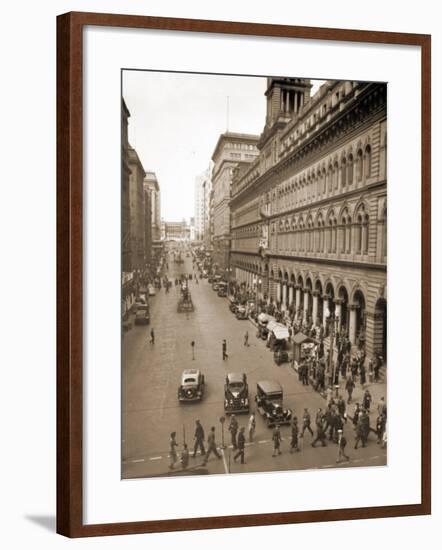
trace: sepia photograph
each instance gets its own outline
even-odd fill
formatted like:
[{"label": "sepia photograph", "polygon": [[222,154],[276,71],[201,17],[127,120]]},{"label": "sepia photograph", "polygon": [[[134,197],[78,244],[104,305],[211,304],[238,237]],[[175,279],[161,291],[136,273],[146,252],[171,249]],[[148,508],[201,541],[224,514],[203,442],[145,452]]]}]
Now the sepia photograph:
[{"label": "sepia photograph", "polygon": [[383,82],[336,80],[291,77],[192,73],[125,69],[121,73],[121,475],[123,479],[387,466],[387,84]]}]

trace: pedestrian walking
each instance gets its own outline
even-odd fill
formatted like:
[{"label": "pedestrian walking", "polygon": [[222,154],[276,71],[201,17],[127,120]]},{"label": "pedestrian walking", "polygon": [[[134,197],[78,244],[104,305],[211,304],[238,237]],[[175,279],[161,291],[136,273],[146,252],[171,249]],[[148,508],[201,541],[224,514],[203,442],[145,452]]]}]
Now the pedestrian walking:
[{"label": "pedestrian walking", "polygon": [[383,363],[382,358],[379,354],[376,354],[374,368],[374,378],[375,382],[378,382],[379,380],[379,373]]},{"label": "pedestrian walking", "polygon": [[272,457],[274,457],[277,455],[282,455],[280,447],[281,443],[281,435],[280,428],[278,424],[276,424],[274,428],[272,436],[273,446],[273,452]]},{"label": "pedestrian walking", "polygon": [[384,397],[381,397],[378,403],[377,408],[378,415],[383,415],[386,419],[387,413],[387,408]]},{"label": "pedestrian walking", "polygon": [[360,373],[360,380],[361,386],[363,389],[366,383],[366,369],[363,363],[362,362],[359,369]]},{"label": "pedestrian walking", "polygon": [[377,417],[376,422],[376,426],[377,444],[381,444],[385,428],[385,418],[382,414]]},{"label": "pedestrian walking", "polygon": [[248,331],[246,331],[244,337],[244,346],[249,347],[249,341],[248,343],[249,338],[249,334]]},{"label": "pedestrian walking", "polygon": [[152,326],[150,333],[150,343],[152,346],[155,342],[155,336],[154,329]]},{"label": "pedestrian walking", "polygon": [[363,448],[364,447],[366,446],[365,442],[364,431],[364,424],[362,416],[363,416],[363,413],[361,413],[357,422],[356,427],[356,435],[355,444],[354,448],[357,449],[359,445],[359,442],[361,442]]},{"label": "pedestrian walking", "polygon": [[227,344],[225,339],[223,339],[222,344],[222,357],[223,361],[227,359],[228,359],[227,348]]},{"label": "pedestrian walking", "polygon": [[207,464],[210,454],[213,453],[220,459],[222,458],[221,454],[218,451],[216,446],[215,435],[215,428],[216,427],[212,426],[207,440],[208,446],[207,452],[204,459],[203,464],[204,467]]},{"label": "pedestrian walking", "polygon": [[316,447],[316,442],[320,441],[323,447],[327,446],[326,439],[326,433],[324,429],[324,427],[322,423],[321,423],[317,425],[317,431],[316,438],[311,442],[312,447]]},{"label": "pedestrian walking", "polygon": [[236,441],[239,426],[236,418],[234,414],[232,414],[231,417],[228,429],[230,431],[231,435],[231,440],[233,448],[236,449],[237,447],[237,439]]},{"label": "pedestrian walking", "polygon": [[342,397],[342,395],[339,395],[337,404],[337,408],[340,415],[346,424],[347,421],[346,406],[345,400]]},{"label": "pedestrian walking", "polygon": [[368,389],[366,389],[363,397],[362,406],[369,412],[370,410],[370,406],[372,401],[372,397]]},{"label": "pedestrian walking", "polygon": [[195,351],[194,353],[195,347],[195,341],[191,341],[192,356],[192,360],[195,360]]},{"label": "pedestrian walking", "polygon": [[352,395],[355,385],[354,381],[351,375],[349,375],[346,382],[345,388],[347,392],[348,396],[348,398],[347,403],[350,404],[352,399]]},{"label": "pedestrian walking", "polygon": [[196,425],[194,437],[194,449],[193,453],[192,458],[195,458],[198,448],[201,452],[201,455],[204,456],[205,454],[205,450],[204,443],[205,435],[204,430],[200,422],[200,420],[196,420]]},{"label": "pedestrian walking", "polygon": [[245,437],[244,433],[245,429],[244,427],[241,427],[238,435],[237,446],[237,452],[234,456],[233,458],[236,463],[237,458],[241,457],[241,464],[245,463],[244,457],[245,449]]},{"label": "pedestrian walking", "polygon": [[305,430],[309,431],[312,437],[314,436],[313,432],[311,428],[311,418],[307,408],[304,408],[303,419],[303,425],[300,437],[303,438]]},{"label": "pedestrian walking", "polygon": [[350,460],[349,456],[345,453],[345,448],[347,444],[347,441],[343,433],[343,430],[339,430],[338,433],[338,454],[336,462],[337,463],[341,462],[344,457],[346,461]]},{"label": "pedestrian walking", "polygon": [[299,430],[298,425],[297,418],[298,417],[294,416],[291,426],[291,434],[290,449],[290,453],[297,452],[299,452],[298,439]]},{"label": "pedestrian walking", "polygon": [[248,428],[249,442],[253,442],[254,435],[256,427],[256,424],[255,415],[253,412],[250,416],[248,423]]},{"label": "pedestrian walking", "polygon": [[308,372],[309,368],[307,363],[303,363],[302,367],[301,376],[302,384],[307,386],[309,385]]},{"label": "pedestrian walking", "polygon": [[172,432],[170,435],[169,446],[169,457],[170,459],[169,468],[174,470],[175,464],[178,459],[176,451],[176,448],[178,445],[175,438],[176,438],[176,432]]},{"label": "pedestrian walking", "polygon": [[324,419],[324,414],[322,410],[322,408],[319,408],[316,414],[315,421],[316,426],[318,426],[318,424],[322,424]]},{"label": "pedestrian walking", "polygon": [[182,452],[181,453],[180,460],[181,466],[183,470],[187,469],[189,462],[189,453],[187,444],[184,443]]},{"label": "pedestrian walking", "polygon": [[358,403],[356,403],[353,416],[353,423],[356,428],[360,415],[362,411],[361,412],[360,404]]},{"label": "pedestrian walking", "polygon": [[362,438],[363,446],[366,446],[367,444],[370,431],[370,419],[369,415],[367,411],[363,410],[361,416],[360,414],[360,418],[362,423]]}]

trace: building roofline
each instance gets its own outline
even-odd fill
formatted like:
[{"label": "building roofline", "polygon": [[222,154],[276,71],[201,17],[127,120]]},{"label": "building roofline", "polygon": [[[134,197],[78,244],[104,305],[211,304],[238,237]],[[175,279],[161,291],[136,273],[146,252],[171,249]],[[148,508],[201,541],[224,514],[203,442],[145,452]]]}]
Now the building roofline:
[{"label": "building roofline", "polygon": [[259,135],[231,132],[226,132],[222,134],[221,133],[218,139],[213,153],[211,157],[211,161],[215,162],[215,159],[218,154],[220,149],[223,142],[235,141],[237,140],[247,142],[253,142],[257,143],[260,137]]}]

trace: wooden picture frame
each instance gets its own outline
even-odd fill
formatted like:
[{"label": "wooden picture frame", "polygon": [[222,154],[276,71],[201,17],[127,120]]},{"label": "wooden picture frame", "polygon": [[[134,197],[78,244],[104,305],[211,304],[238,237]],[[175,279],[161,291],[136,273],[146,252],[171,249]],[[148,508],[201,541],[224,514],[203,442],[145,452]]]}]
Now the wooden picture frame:
[{"label": "wooden picture frame", "polygon": [[[431,167],[431,123],[430,110],[431,88],[431,37],[427,35],[263,24],[72,12],[59,16],[57,20],[57,532],[70,537],[78,537],[185,530],[222,528],[419,515],[431,514],[431,275],[431,194],[430,189]],[[420,504],[243,515],[100,524],[83,524],[83,375],[82,368],[83,346],[83,88],[83,29],[88,25],[95,26],[229,34],[252,36],[297,38],[325,41],[338,41],[419,46],[421,50],[421,107],[422,133],[421,148],[422,238],[422,384],[421,395],[422,441],[421,500]]]}]

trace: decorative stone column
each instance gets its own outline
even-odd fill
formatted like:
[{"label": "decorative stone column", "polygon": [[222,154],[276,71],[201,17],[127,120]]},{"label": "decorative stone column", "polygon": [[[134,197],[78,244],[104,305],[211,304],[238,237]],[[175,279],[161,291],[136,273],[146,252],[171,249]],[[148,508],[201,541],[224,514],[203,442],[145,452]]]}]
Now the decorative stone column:
[{"label": "decorative stone column", "polygon": [[303,289],[304,294],[303,309],[303,322],[307,323],[308,319],[308,313],[309,297],[309,293],[308,289]]},{"label": "decorative stone column", "polygon": [[279,280],[277,283],[277,302],[279,303],[281,300],[281,283]]},{"label": "decorative stone column", "polygon": [[342,310],[341,306],[342,304],[342,300],[340,299],[336,299],[334,300],[335,306],[335,317],[338,318],[339,322],[338,323],[338,328],[342,327],[341,326],[342,320]]},{"label": "decorative stone column", "polygon": [[358,306],[356,305],[351,305],[350,308],[349,332],[349,337],[352,344],[356,344],[356,313]]},{"label": "decorative stone column", "polygon": [[286,310],[287,292],[287,287],[286,283],[282,283],[282,311],[284,311]]},{"label": "decorative stone column", "polygon": [[296,317],[295,315],[296,320],[300,319],[298,313],[301,307],[301,289],[298,285],[296,288],[296,299],[295,303],[296,313]]},{"label": "decorative stone column", "polygon": [[327,324],[327,317],[328,319],[330,313],[329,310],[329,296],[327,295],[323,295],[323,324],[324,330],[326,330]]},{"label": "decorative stone column", "polygon": [[314,326],[317,326],[318,322],[318,293],[317,291],[313,291],[313,301],[312,314],[312,318]]},{"label": "decorative stone column", "polygon": [[289,286],[289,306],[293,303],[294,295],[294,290],[293,286]]}]

